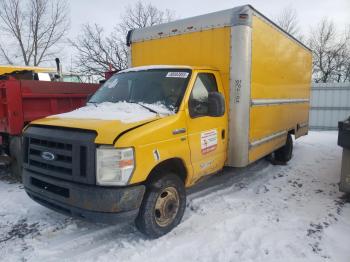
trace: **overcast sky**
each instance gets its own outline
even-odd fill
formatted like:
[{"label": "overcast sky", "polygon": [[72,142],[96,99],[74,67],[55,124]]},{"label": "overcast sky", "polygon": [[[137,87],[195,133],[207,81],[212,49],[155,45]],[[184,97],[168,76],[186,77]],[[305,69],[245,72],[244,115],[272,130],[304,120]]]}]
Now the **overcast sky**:
[{"label": "overcast sky", "polygon": [[[145,2],[151,3],[160,9],[169,9],[174,11],[179,18],[184,18],[230,8],[241,5],[250,4],[268,17],[276,16],[285,6],[291,6],[296,9],[299,17],[301,26],[305,29],[312,25],[323,17],[328,17],[334,20],[338,26],[350,23],[350,0],[271,0],[253,0],[249,1],[239,0],[175,0],[171,1],[165,0],[150,0]],[[83,0],[74,0],[69,2],[71,6],[71,20],[72,24],[71,31],[73,35],[77,33],[81,24],[89,22],[92,23],[97,23],[107,28],[111,29],[118,21],[126,6],[134,4],[137,0]]]},{"label": "overcast sky", "polygon": [[[350,25],[350,0],[263,0],[253,0],[249,1],[239,0],[174,0],[170,1],[166,0],[150,0],[144,2],[151,3],[161,10],[169,9],[175,12],[176,18],[184,18],[207,13],[230,8],[241,5],[250,4],[269,18],[276,16],[284,7],[289,6],[295,8],[298,14],[301,30],[305,33],[309,33],[310,27],[314,25],[324,17],[328,17],[334,21],[338,28],[343,30],[346,24]],[[119,19],[125,9],[129,5],[133,5],[137,0],[73,0],[69,2],[71,9],[71,29],[69,35],[70,38],[74,38],[79,32],[81,25],[87,23],[96,23],[104,27],[107,31],[111,31],[116,24],[120,21]],[[66,57],[66,61],[71,59]],[[68,53],[66,56],[70,56]]]}]

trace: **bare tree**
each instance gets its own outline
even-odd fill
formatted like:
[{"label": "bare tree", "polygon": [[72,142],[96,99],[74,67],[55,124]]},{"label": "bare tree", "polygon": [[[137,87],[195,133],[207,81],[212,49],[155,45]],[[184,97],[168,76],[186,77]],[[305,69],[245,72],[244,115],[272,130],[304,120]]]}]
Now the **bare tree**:
[{"label": "bare tree", "polygon": [[53,57],[54,53],[53,49],[58,42],[65,36],[69,28],[68,6],[66,0],[0,0],[0,30],[3,38],[0,44],[0,53],[7,63],[13,64],[15,62],[20,61],[27,65],[32,65],[37,66],[46,60]]},{"label": "bare tree", "polygon": [[75,61],[78,66],[77,70],[81,73],[91,75],[98,75],[103,76],[104,72],[108,71],[111,67],[115,70],[120,70],[127,67],[127,48],[123,41],[118,36],[116,32],[111,33],[109,36],[105,36],[103,28],[97,24],[93,25],[86,24],[82,26],[82,34],[74,41],[70,40],[70,42],[77,52],[77,60]]},{"label": "bare tree", "polygon": [[325,18],[313,29],[312,29],[309,41],[309,45],[313,52],[313,77],[315,82],[335,82],[346,81],[349,77],[349,61],[350,55],[349,44],[350,36],[349,32],[342,34],[339,36],[333,22]]},{"label": "bare tree", "polygon": [[159,24],[166,22],[170,22],[174,17],[174,12],[167,9],[164,11],[160,10],[151,4],[150,3],[146,4],[139,0],[134,6],[128,6],[125,11],[125,13],[122,17],[122,21],[118,26],[120,31],[125,34],[130,30],[136,28],[142,28]]},{"label": "bare tree", "polygon": [[350,54],[349,54],[350,52],[348,52],[347,57],[347,59],[344,66],[343,71],[343,82],[350,82]]},{"label": "bare tree", "polygon": [[300,31],[299,27],[297,11],[293,8],[290,6],[283,8],[280,14],[275,18],[277,25],[278,25],[284,30],[295,37],[298,37]]},{"label": "bare tree", "polygon": [[[344,50],[343,57],[343,64],[341,69],[340,69],[342,76],[343,83],[344,82],[350,82],[350,26],[349,24],[346,30],[346,35],[345,39],[347,39],[345,48],[342,50]],[[339,80],[341,80],[340,78]]]},{"label": "bare tree", "polygon": [[150,4],[147,4],[140,1],[133,6],[129,6],[125,9],[125,13],[121,18],[121,23],[116,25],[112,33],[106,35],[102,27],[98,25],[91,25],[87,24],[82,26],[82,34],[73,40],[69,40],[71,44],[77,52],[77,57],[75,62],[78,72],[94,75],[101,75],[110,68],[117,70],[121,70],[127,68],[127,49],[125,41],[127,32],[132,29],[137,28],[141,28],[158,24],[165,22],[171,21],[173,17],[173,13],[168,10],[163,11]]}]

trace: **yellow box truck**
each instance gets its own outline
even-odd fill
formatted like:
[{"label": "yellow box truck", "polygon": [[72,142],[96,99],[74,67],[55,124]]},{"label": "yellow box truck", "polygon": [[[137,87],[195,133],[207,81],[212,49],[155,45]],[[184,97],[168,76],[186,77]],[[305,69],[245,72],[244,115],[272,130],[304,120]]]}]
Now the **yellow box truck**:
[{"label": "yellow box truck", "polygon": [[265,156],[273,154],[276,161],[284,163],[291,159],[293,146],[292,134],[296,138],[308,134],[308,120],[311,71],[311,52],[307,47],[277,26],[251,6],[247,5],[231,9],[132,31],[127,36],[130,68],[114,75],[92,96],[87,106],[71,112],[34,121],[24,131],[24,142],[23,178],[26,191],[31,198],[45,206],[66,214],[99,222],[135,221],[138,229],[150,237],[158,237],[168,232],[179,224],[184,213],[186,201],[186,188],[190,187],[205,176],[214,175],[225,166],[244,167]]}]

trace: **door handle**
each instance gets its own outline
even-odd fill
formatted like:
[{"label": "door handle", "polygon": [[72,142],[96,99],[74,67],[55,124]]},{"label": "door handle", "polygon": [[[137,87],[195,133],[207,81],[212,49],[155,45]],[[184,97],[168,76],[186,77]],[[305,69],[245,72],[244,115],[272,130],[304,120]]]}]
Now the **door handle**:
[{"label": "door handle", "polygon": [[223,141],[225,138],[225,129],[222,129],[221,134]]},{"label": "door handle", "polygon": [[185,133],[186,132],[186,128],[178,128],[180,129],[175,129],[172,131],[173,135],[182,134],[180,133]]}]

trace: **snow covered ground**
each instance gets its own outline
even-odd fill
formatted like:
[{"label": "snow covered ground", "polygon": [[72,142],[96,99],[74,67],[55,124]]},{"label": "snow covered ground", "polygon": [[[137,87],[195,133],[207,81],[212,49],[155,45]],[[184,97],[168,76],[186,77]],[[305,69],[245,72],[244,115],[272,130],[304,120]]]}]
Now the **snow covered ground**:
[{"label": "snow covered ground", "polygon": [[156,240],[148,240],[129,224],[112,226],[93,224],[69,218],[49,210],[31,201],[25,194],[21,185],[0,177],[0,260],[5,261],[170,261],[302,261],[325,261],[350,262],[350,202],[338,191],[341,157],[341,148],[336,145],[337,132],[311,132],[309,136],[302,138],[295,143],[293,160],[286,166],[274,166],[263,160],[243,170],[233,169],[225,170],[224,174],[210,179],[191,190],[184,219],[180,225],[168,235]]}]

